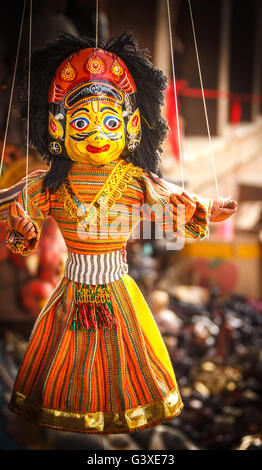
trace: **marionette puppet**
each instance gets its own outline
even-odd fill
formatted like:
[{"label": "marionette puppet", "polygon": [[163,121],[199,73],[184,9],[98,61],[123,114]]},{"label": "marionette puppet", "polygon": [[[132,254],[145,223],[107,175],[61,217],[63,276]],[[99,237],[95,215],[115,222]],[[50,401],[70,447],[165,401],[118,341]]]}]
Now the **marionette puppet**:
[{"label": "marionette puppet", "polygon": [[[7,220],[7,246],[14,252],[25,256],[36,250],[44,218],[52,216],[60,229],[68,249],[68,256],[63,277],[41,311],[32,331],[27,350],[16,379],[9,408],[39,425],[57,429],[87,433],[124,433],[137,431],[173,418],[180,413],[183,405],[170,359],[162,338],[147,304],[134,280],[129,276],[126,258],[126,244],[133,228],[143,217],[161,223],[165,232],[196,239],[207,238],[209,221],[223,221],[236,211],[237,202],[203,198],[168,183],[160,177],[160,160],[161,144],[167,135],[168,127],[161,114],[167,80],[163,73],[152,65],[145,51],[140,49],[131,33],[126,33],[96,47],[94,40],[66,35],[31,55],[30,141],[50,165],[49,171],[40,170],[29,175],[28,182],[11,204]],[[184,225],[178,223],[178,208],[181,204],[184,209]]]}]

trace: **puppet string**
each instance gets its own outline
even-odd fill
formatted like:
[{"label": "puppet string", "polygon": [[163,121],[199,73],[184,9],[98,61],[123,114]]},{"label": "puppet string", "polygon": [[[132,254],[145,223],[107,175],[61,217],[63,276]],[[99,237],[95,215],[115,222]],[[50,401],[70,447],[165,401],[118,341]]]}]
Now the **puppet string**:
[{"label": "puppet string", "polygon": [[96,0],[96,49],[98,46],[98,23],[99,11],[98,0]]},{"label": "puppet string", "polygon": [[27,130],[26,153],[26,171],[25,194],[25,207],[26,207],[25,211],[27,215],[27,205],[28,198],[27,187],[28,183],[29,161],[29,136],[30,130],[29,132],[30,116],[30,98],[31,76],[31,52],[32,46],[31,48],[32,38],[32,0],[30,0],[30,6],[29,25],[29,29],[28,52],[28,70],[27,103]]},{"label": "puppet string", "polygon": [[209,141],[211,158],[212,162],[213,172],[215,181],[217,196],[219,200],[224,199],[220,197],[219,192],[217,174],[215,162],[215,158],[212,140],[211,138],[209,122],[206,104],[204,91],[202,75],[199,55],[197,42],[195,28],[194,21],[191,4],[191,0],[188,0],[191,21],[196,55],[198,69],[202,96],[205,116],[206,122]]},{"label": "puppet string", "polygon": [[183,167],[182,152],[181,141],[180,126],[179,121],[178,104],[177,100],[176,83],[176,78],[174,60],[173,42],[172,37],[172,33],[170,15],[170,9],[169,0],[167,0],[167,12],[168,16],[169,38],[170,42],[171,62],[172,66],[173,84],[174,88],[175,106],[176,112],[177,134],[178,139],[179,157],[180,164],[181,178],[181,185],[184,192],[184,174]]},{"label": "puppet string", "polygon": [[21,40],[23,27],[25,10],[26,4],[26,0],[24,0],[24,4],[22,14],[19,36],[17,49],[15,61],[13,76],[11,88],[9,103],[5,130],[3,143],[1,159],[0,170],[0,176],[1,178],[3,162],[6,145],[7,136],[8,132],[10,117],[13,98],[14,88],[16,78],[17,68],[18,59],[19,55]]}]

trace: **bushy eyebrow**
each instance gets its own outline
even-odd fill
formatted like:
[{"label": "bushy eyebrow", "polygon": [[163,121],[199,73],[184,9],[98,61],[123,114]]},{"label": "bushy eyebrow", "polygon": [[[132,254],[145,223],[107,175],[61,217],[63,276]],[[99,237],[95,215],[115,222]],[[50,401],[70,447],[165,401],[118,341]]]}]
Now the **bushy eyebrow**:
[{"label": "bushy eyebrow", "polygon": [[100,110],[100,112],[102,112],[106,110],[109,110],[117,114],[119,113],[114,109],[110,107],[106,106],[104,108],[103,106]]},{"label": "bushy eyebrow", "polygon": [[85,108],[80,108],[77,110],[73,113],[72,113],[71,117],[72,117],[77,113],[81,111],[86,111],[84,112],[89,113],[89,111]]}]

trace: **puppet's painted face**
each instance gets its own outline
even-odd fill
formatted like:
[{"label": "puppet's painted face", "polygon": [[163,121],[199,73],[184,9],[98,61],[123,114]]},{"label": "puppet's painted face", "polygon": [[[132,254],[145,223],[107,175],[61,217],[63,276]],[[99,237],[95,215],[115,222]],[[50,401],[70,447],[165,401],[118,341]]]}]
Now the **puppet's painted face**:
[{"label": "puppet's painted face", "polygon": [[116,54],[96,48],[88,48],[76,52],[62,62],[57,69],[49,88],[48,98],[49,106],[49,138],[48,146],[50,154],[58,158],[68,156],[71,160],[90,163],[97,165],[102,165],[117,159],[121,155],[133,154],[139,147],[141,139],[141,124],[140,115],[136,100],[136,85],[126,65]]},{"label": "puppet's painted face", "polygon": [[125,131],[122,113],[122,108],[119,104],[106,100],[94,100],[89,102],[81,103],[78,106],[67,112],[66,120],[65,143],[65,147],[69,157],[74,161],[78,161],[98,165],[108,163],[118,158],[122,152],[125,146]]}]

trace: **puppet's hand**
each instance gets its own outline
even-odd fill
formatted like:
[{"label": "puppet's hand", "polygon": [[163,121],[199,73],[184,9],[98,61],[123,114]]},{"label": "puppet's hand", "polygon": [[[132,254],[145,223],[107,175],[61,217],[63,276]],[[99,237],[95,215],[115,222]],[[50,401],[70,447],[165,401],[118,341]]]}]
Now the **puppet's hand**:
[{"label": "puppet's hand", "polygon": [[235,213],[237,209],[238,205],[237,201],[228,199],[230,200],[213,200],[212,209],[211,207],[210,221],[213,222],[221,222],[227,219]]},{"label": "puppet's hand", "polygon": [[37,237],[37,235],[36,230],[34,225],[29,218],[30,217],[24,216],[13,216],[11,217],[12,225],[13,229],[17,232],[18,232],[22,235],[28,240]]},{"label": "puppet's hand", "polygon": [[187,223],[192,217],[196,209],[196,202],[183,192],[182,194],[171,194],[170,199],[171,203],[175,205],[179,204],[185,206],[181,209],[185,211],[185,223]]}]

